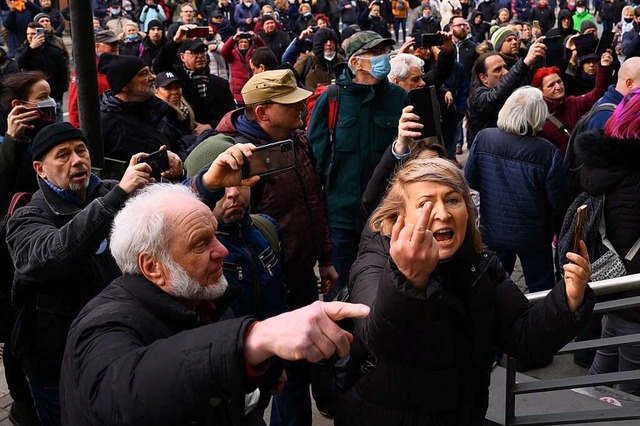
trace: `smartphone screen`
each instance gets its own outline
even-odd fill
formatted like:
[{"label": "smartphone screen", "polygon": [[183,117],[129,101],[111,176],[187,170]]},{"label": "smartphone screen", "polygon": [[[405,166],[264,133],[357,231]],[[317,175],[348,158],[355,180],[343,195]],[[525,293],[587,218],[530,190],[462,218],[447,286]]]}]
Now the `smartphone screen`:
[{"label": "smartphone screen", "polygon": [[441,116],[436,91],[434,86],[425,86],[420,88],[410,90],[408,93],[410,103],[413,105],[413,113],[419,116],[419,122],[424,126],[421,130],[421,135],[419,139],[436,136],[441,140],[442,135],[441,126]]},{"label": "smartphone screen", "polygon": [[191,29],[187,31],[187,37],[190,38],[196,37],[200,37],[204,38],[209,36],[209,27],[205,26],[206,27],[198,27]]},{"label": "smartphone screen", "polygon": [[442,35],[441,34],[433,33],[427,33],[421,35],[421,46],[425,47],[434,46],[440,46],[444,43],[444,39]]},{"label": "smartphone screen", "polygon": [[286,140],[258,147],[253,153],[250,159],[245,158],[241,171],[241,178],[244,179],[254,176],[264,176],[287,170],[293,168],[295,163],[294,149],[292,140]]},{"label": "smartphone screen", "polygon": [[561,36],[554,36],[550,37],[546,37],[543,41],[547,48],[545,65],[548,67],[553,66],[561,66],[563,61],[564,53],[564,48],[563,41]]},{"label": "smartphone screen", "polygon": [[572,244],[572,252],[580,255],[580,250],[579,243],[581,240],[584,241],[585,235],[587,205],[582,205],[576,209],[576,220]]}]

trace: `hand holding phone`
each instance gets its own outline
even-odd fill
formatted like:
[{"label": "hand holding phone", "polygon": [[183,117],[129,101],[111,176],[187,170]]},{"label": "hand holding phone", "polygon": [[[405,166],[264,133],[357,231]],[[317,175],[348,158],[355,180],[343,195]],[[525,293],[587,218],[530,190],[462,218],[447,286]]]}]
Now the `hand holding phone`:
[{"label": "hand holding phone", "polygon": [[157,151],[144,158],[138,158],[137,163],[145,163],[149,164],[152,170],[151,176],[159,183],[161,178],[161,173],[168,171],[170,167],[168,155],[168,151],[165,149]]},{"label": "hand holding phone", "polygon": [[209,28],[208,26],[200,27],[201,26],[187,30],[187,38],[195,38],[193,37],[205,38],[209,36]]},{"label": "hand holding phone", "polygon": [[286,140],[258,147],[252,154],[250,158],[245,157],[241,169],[241,178],[242,180],[255,176],[264,176],[287,170],[293,168],[295,163],[294,149],[292,140]]},{"label": "hand holding phone", "polygon": [[413,89],[408,92],[409,100],[414,107],[412,113],[417,115],[419,118],[418,122],[423,125],[420,137],[415,139],[423,139],[428,137],[437,136],[440,140],[442,136],[441,125],[441,116],[436,91],[434,86],[424,86],[424,87]]},{"label": "hand holding phone", "polygon": [[576,219],[573,237],[572,243],[572,247],[571,251],[574,253],[579,254],[581,253],[580,246],[580,241],[584,241],[585,235],[586,221],[587,205],[582,205],[576,209]]},{"label": "hand holding phone", "polygon": [[421,46],[423,47],[442,46],[444,43],[444,38],[442,34],[436,33],[426,33],[421,35]]}]

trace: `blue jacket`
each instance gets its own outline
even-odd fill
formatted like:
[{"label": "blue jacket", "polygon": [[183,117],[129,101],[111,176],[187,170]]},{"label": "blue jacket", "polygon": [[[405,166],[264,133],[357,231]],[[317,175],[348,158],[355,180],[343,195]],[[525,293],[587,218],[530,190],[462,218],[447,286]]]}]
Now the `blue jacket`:
[{"label": "blue jacket", "polygon": [[[587,125],[587,130],[604,129],[606,123],[613,113],[613,111],[604,110],[597,113],[592,116]],[[610,85],[604,95],[596,103],[593,108],[594,109],[598,106],[605,103],[609,103],[617,105],[623,100],[624,96],[619,92],[615,89],[615,85]]]},{"label": "blue jacket", "polygon": [[238,28],[242,31],[253,31],[255,24],[253,21],[249,24],[245,23],[247,18],[258,18],[260,15],[260,7],[256,3],[252,3],[250,7],[246,7],[241,1],[240,3],[236,5],[234,13],[234,20]]},{"label": "blue jacket", "polygon": [[[281,243],[279,253],[275,253],[264,234],[252,223],[248,209],[241,221],[234,223],[219,222],[217,237],[229,252],[223,263],[224,275],[230,285],[240,288],[243,293],[230,305],[236,317],[251,315],[259,319],[264,319],[284,312],[285,308],[282,275],[282,259],[284,255]],[[261,215],[271,221],[278,231],[280,243],[283,239],[282,232],[277,222],[269,216]]]},{"label": "blue jacket", "polygon": [[489,128],[478,132],[465,169],[465,174],[470,186],[480,192],[480,223],[484,242],[492,249],[498,248],[515,251],[524,249],[531,250],[548,247],[555,232],[559,232],[567,206],[565,169],[560,151],[546,139],[531,135],[521,136],[506,133],[496,128]]}]

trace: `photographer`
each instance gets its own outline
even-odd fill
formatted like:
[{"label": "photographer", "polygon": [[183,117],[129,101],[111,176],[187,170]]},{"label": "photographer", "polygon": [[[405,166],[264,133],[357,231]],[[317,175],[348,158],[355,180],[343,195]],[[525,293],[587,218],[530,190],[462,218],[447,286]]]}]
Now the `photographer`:
[{"label": "photographer", "polygon": [[141,23],[142,31],[146,33],[148,30],[148,25],[152,20],[157,20],[163,23],[167,20],[164,10],[158,3],[157,0],[146,0],[146,3],[143,7],[139,17],[139,22]]},{"label": "photographer", "polygon": [[265,46],[265,42],[252,31],[242,33],[239,29],[236,34],[225,42],[220,52],[221,56],[226,60],[230,68],[230,86],[233,97],[237,105],[244,106],[241,90],[252,75],[249,65],[249,61],[254,51],[259,47]]}]

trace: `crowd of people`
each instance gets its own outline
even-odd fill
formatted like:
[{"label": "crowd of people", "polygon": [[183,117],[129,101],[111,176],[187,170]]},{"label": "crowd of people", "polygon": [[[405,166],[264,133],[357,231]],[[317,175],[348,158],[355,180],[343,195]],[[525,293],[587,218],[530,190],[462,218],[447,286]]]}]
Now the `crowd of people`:
[{"label": "crowd of people", "polygon": [[[640,272],[639,171],[633,157],[640,135],[640,9],[620,0],[602,0],[591,9],[584,1],[469,0],[92,0],[99,109],[105,167],[95,170],[78,107],[78,83],[66,42],[65,21],[73,18],[53,0],[0,0],[4,47],[0,52],[0,189],[1,333],[4,369],[11,396],[10,420],[16,425],[193,424],[261,425],[270,404],[270,425],[311,426],[312,397],[319,411],[339,425],[482,424],[487,408],[491,368],[506,354],[516,357],[521,370],[548,365],[556,351],[571,340],[640,333],[640,321],[635,308],[591,316],[596,299],[587,282]],[[640,351],[634,346],[577,353],[574,361],[594,374],[640,368]],[[288,167],[274,174],[247,177],[244,173],[261,148],[277,142],[293,153]],[[532,305],[510,278],[519,258],[529,292],[551,290],[544,300]],[[571,246],[577,204],[590,208],[584,241]],[[415,94],[431,105],[432,116],[421,118]],[[625,392],[640,393],[640,382],[620,385]]]}]

